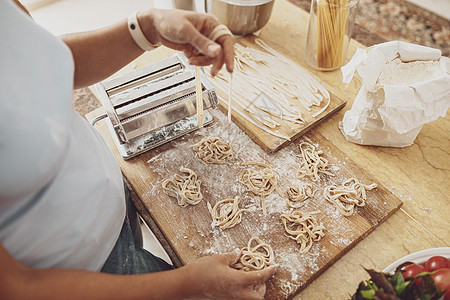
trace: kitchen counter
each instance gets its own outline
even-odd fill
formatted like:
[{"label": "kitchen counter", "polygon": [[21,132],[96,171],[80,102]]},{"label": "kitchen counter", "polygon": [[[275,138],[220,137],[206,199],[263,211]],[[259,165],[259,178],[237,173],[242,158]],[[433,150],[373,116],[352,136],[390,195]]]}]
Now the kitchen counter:
[{"label": "kitchen counter", "polygon": [[[394,195],[403,201],[403,207],[372,232],[294,298],[299,299],[347,299],[349,294],[354,292],[359,282],[368,277],[362,267],[381,270],[397,259],[410,253],[425,249],[437,247],[446,247],[450,246],[449,222],[450,202],[449,198],[450,190],[449,180],[450,176],[450,120],[449,116],[425,125],[412,146],[405,148],[387,148],[355,145],[346,141],[338,129],[337,124],[343,117],[346,110],[350,109],[361,84],[354,80],[346,89],[344,84],[337,84],[340,80],[340,72],[319,72],[308,69],[321,79],[326,88],[330,89],[338,97],[347,101],[347,106],[314,129],[343,152],[358,165],[368,172]],[[284,45],[284,54],[300,64],[305,65],[296,53],[305,47],[297,40],[295,46],[283,42],[283,37],[272,34],[274,29],[283,28],[288,36],[296,35],[297,17],[305,18],[306,13],[297,7],[302,5],[302,1],[277,0],[272,18],[268,25],[266,35],[263,28],[261,37],[276,45]],[[355,40],[351,43],[349,57],[356,47],[368,46],[388,39],[369,33],[374,30],[359,26],[355,30]],[[95,98],[88,89],[74,91],[74,95],[91,105],[91,109],[97,107]],[[138,207],[148,223],[151,219],[142,207]],[[134,194],[134,200],[141,196]],[[378,1],[381,5],[384,1]]]},{"label": "kitchen counter", "polygon": [[[365,46],[369,46],[391,40],[400,40],[425,45],[431,47],[440,49],[445,57],[450,55],[450,20],[446,19],[405,0],[390,1],[384,0],[361,0],[355,28],[353,32],[353,38]],[[75,109],[83,116],[95,109],[100,105],[96,98],[92,94],[88,88],[73,91],[73,104]],[[293,4],[309,12],[311,0],[288,0]]]}]

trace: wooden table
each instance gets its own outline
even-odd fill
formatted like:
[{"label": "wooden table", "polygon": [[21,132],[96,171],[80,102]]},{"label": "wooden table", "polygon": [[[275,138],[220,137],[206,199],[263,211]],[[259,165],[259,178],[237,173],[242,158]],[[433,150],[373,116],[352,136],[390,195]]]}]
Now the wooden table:
[{"label": "wooden table", "polygon": [[[303,66],[320,78],[323,84],[338,97],[348,102],[347,106],[314,129],[366,171],[403,202],[402,208],[366,237],[295,297],[295,299],[347,299],[349,294],[354,292],[359,282],[369,277],[361,267],[381,270],[397,259],[410,253],[429,248],[450,246],[450,236],[449,232],[450,198],[449,172],[450,166],[450,117],[442,118],[432,123],[425,125],[412,146],[403,149],[362,146],[350,143],[341,134],[337,125],[342,118],[346,110],[350,109],[361,84],[355,80],[346,88],[341,82],[341,75],[339,71],[331,72],[319,72],[308,68],[303,60],[308,14],[286,0],[277,0],[270,20],[261,33],[261,38],[290,59]],[[161,48],[150,53],[146,53],[121,71],[123,73],[135,68],[171,55],[173,51]],[[154,231],[158,230],[148,212],[139,200],[144,195],[135,195],[134,199],[141,214]],[[364,46],[353,40],[349,46],[348,58],[352,55],[356,48]],[[171,250],[167,242],[160,235],[162,244],[170,254]]]}]

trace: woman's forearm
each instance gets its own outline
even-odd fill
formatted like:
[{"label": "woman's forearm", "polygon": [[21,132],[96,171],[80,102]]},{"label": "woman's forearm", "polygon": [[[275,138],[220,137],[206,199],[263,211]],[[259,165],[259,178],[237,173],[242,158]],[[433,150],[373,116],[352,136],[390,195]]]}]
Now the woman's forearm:
[{"label": "woman's forearm", "polygon": [[47,300],[58,299],[93,299],[97,300],[130,299],[181,299],[198,293],[195,289],[195,285],[188,283],[190,277],[185,273],[189,271],[183,268],[163,272],[134,275],[118,275],[71,269],[35,269],[24,266],[11,257],[0,244],[0,295],[6,299],[43,299]]},{"label": "woman's forearm", "polygon": [[136,45],[128,30],[126,19],[122,21],[110,26],[104,28],[86,32],[62,35],[61,38],[70,48],[74,57],[75,65],[74,88],[79,88],[93,84],[110,76],[127,64],[145,52]]},{"label": "woman's forearm", "polygon": [[[216,18],[209,15],[192,12],[176,10],[164,10],[152,9],[138,13],[137,18],[140,26],[146,39],[152,44],[160,43],[165,46],[185,53],[192,64],[205,66],[212,65],[211,72],[213,76],[226,64],[228,71],[232,72],[234,62],[233,41],[232,33],[223,35],[212,41],[208,37],[216,26],[220,24]],[[136,43],[129,32],[127,21],[125,19],[115,24],[101,29],[81,33],[67,34],[60,37],[70,47],[75,61],[75,72],[74,87],[78,88],[98,82],[108,77],[136,58],[144,52]]]},{"label": "woman's forearm", "polygon": [[20,299],[42,299],[46,300],[57,299],[93,299],[98,300],[131,299],[182,299],[192,296],[190,286],[185,284],[187,277],[183,274],[184,268],[174,270],[156,273],[133,275],[117,275],[104,273],[100,273],[69,269],[50,269],[42,270],[34,269],[24,275],[24,287],[18,290],[25,293]]},{"label": "woman's forearm", "polygon": [[230,267],[240,258],[240,251],[219,255],[203,257],[190,264],[174,270],[145,274],[133,275],[118,275],[71,269],[36,269],[25,266],[13,258],[0,243],[0,295],[5,299],[43,299],[47,300],[58,299],[91,299],[95,300],[134,299],[182,299],[208,296],[229,299],[260,299],[264,296],[266,288],[265,282],[273,275],[276,270],[273,266],[263,270],[248,272],[236,270]]}]

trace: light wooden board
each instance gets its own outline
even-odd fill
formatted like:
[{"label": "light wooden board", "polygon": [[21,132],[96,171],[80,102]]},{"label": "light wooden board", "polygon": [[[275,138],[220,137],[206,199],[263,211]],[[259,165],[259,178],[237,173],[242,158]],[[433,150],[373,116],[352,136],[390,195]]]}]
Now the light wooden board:
[{"label": "light wooden board", "polygon": [[[320,111],[327,104],[327,100],[323,100],[320,106],[313,106],[311,111],[308,111],[303,107],[294,101],[290,102],[300,111],[305,122],[301,124],[298,124],[272,116],[273,119],[280,124],[275,131],[291,139],[287,140],[268,133],[249,122],[246,118],[254,119],[252,115],[232,103],[232,120],[258,144],[268,153],[272,153],[286,146],[322,122],[336,112],[344,107],[346,103],[331,92],[330,93],[330,103],[326,110],[317,117],[311,116],[316,112]],[[228,112],[228,89],[226,92],[216,87],[216,91],[219,96],[219,107],[223,112]],[[256,44],[254,36],[248,36],[237,40],[236,42],[251,49],[255,49],[266,52]],[[292,74],[292,78],[298,77],[298,80],[302,80],[299,74]],[[233,102],[237,101],[242,102],[234,93]],[[215,78],[210,78],[211,82],[215,85]],[[278,52],[279,48],[275,45],[273,49]],[[292,65],[297,62],[291,61]],[[247,99],[249,102],[253,99]],[[319,83],[320,79],[316,78]]]},{"label": "light wooden board", "polygon": [[[316,131],[311,131],[297,141],[272,154],[266,153],[256,144],[236,125],[228,123],[224,114],[217,110],[212,112],[215,119],[213,124],[127,161],[122,160],[115,148],[104,120],[97,123],[96,127],[111,147],[119,162],[123,172],[182,263],[187,264],[205,255],[227,252],[245,246],[251,237],[257,236],[272,246],[276,255],[276,262],[279,266],[276,274],[268,283],[267,299],[288,299],[304,288],[397,210],[403,203],[362,168],[356,165],[343,153]],[[302,181],[311,182],[317,191],[316,197],[304,207],[305,211],[319,210],[317,217],[327,228],[325,237],[312,247],[312,254],[300,254],[296,242],[286,237],[279,215],[289,211],[283,198],[275,192],[266,198],[268,215],[264,216],[257,200],[247,193],[238,182],[238,175],[245,167],[243,163],[250,160],[264,162],[272,166],[278,175],[279,188],[284,191],[288,185],[301,182],[295,177],[299,164],[298,153],[298,143],[303,140],[310,141],[322,149],[330,163],[335,177],[322,176],[318,184],[306,179]],[[338,184],[354,176],[366,185],[375,182],[380,186],[375,190],[368,192],[367,205],[363,208],[358,208],[352,217],[343,217],[322,196],[323,186],[334,183]],[[186,167],[195,171],[200,179],[204,200],[196,206],[185,208],[179,206],[174,198],[170,198],[164,193],[161,185],[164,180],[179,172],[179,167]],[[207,165],[195,159],[190,146],[205,136],[219,136],[231,142],[235,151],[235,157],[230,163],[223,165]],[[224,198],[233,198],[240,195],[242,206],[248,207],[251,211],[244,214],[242,223],[233,228],[222,231],[211,227],[211,218],[207,208],[206,201],[213,205]]]}]

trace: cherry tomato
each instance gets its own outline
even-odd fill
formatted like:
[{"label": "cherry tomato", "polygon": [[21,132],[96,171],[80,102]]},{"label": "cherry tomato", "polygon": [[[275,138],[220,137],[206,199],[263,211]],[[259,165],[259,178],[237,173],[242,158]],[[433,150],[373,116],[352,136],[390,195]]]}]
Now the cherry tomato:
[{"label": "cherry tomato", "polygon": [[446,291],[450,290],[450,268],[441,268],[443,269],[439,269],[433,274],[431,276],[434,281],[436,286],[441,289]]},{"label": "cherry tomato", "polygon": [[[425,272],[428,270],[423,266],[415,264],[411,264],[411,265],[406,266],[403,272],[403,277],[406,278],[411,278],[423,272]],[[421,280],[421,278],[419,278],[413,281],[418,286],[420,286]]]},{"label": "cherry tomato", "polygon": [[448,268],[450,267],[448,259],[442,256],[433,256],[427,260],[424,266],[429,271],[433,271],[444,268]]}]

